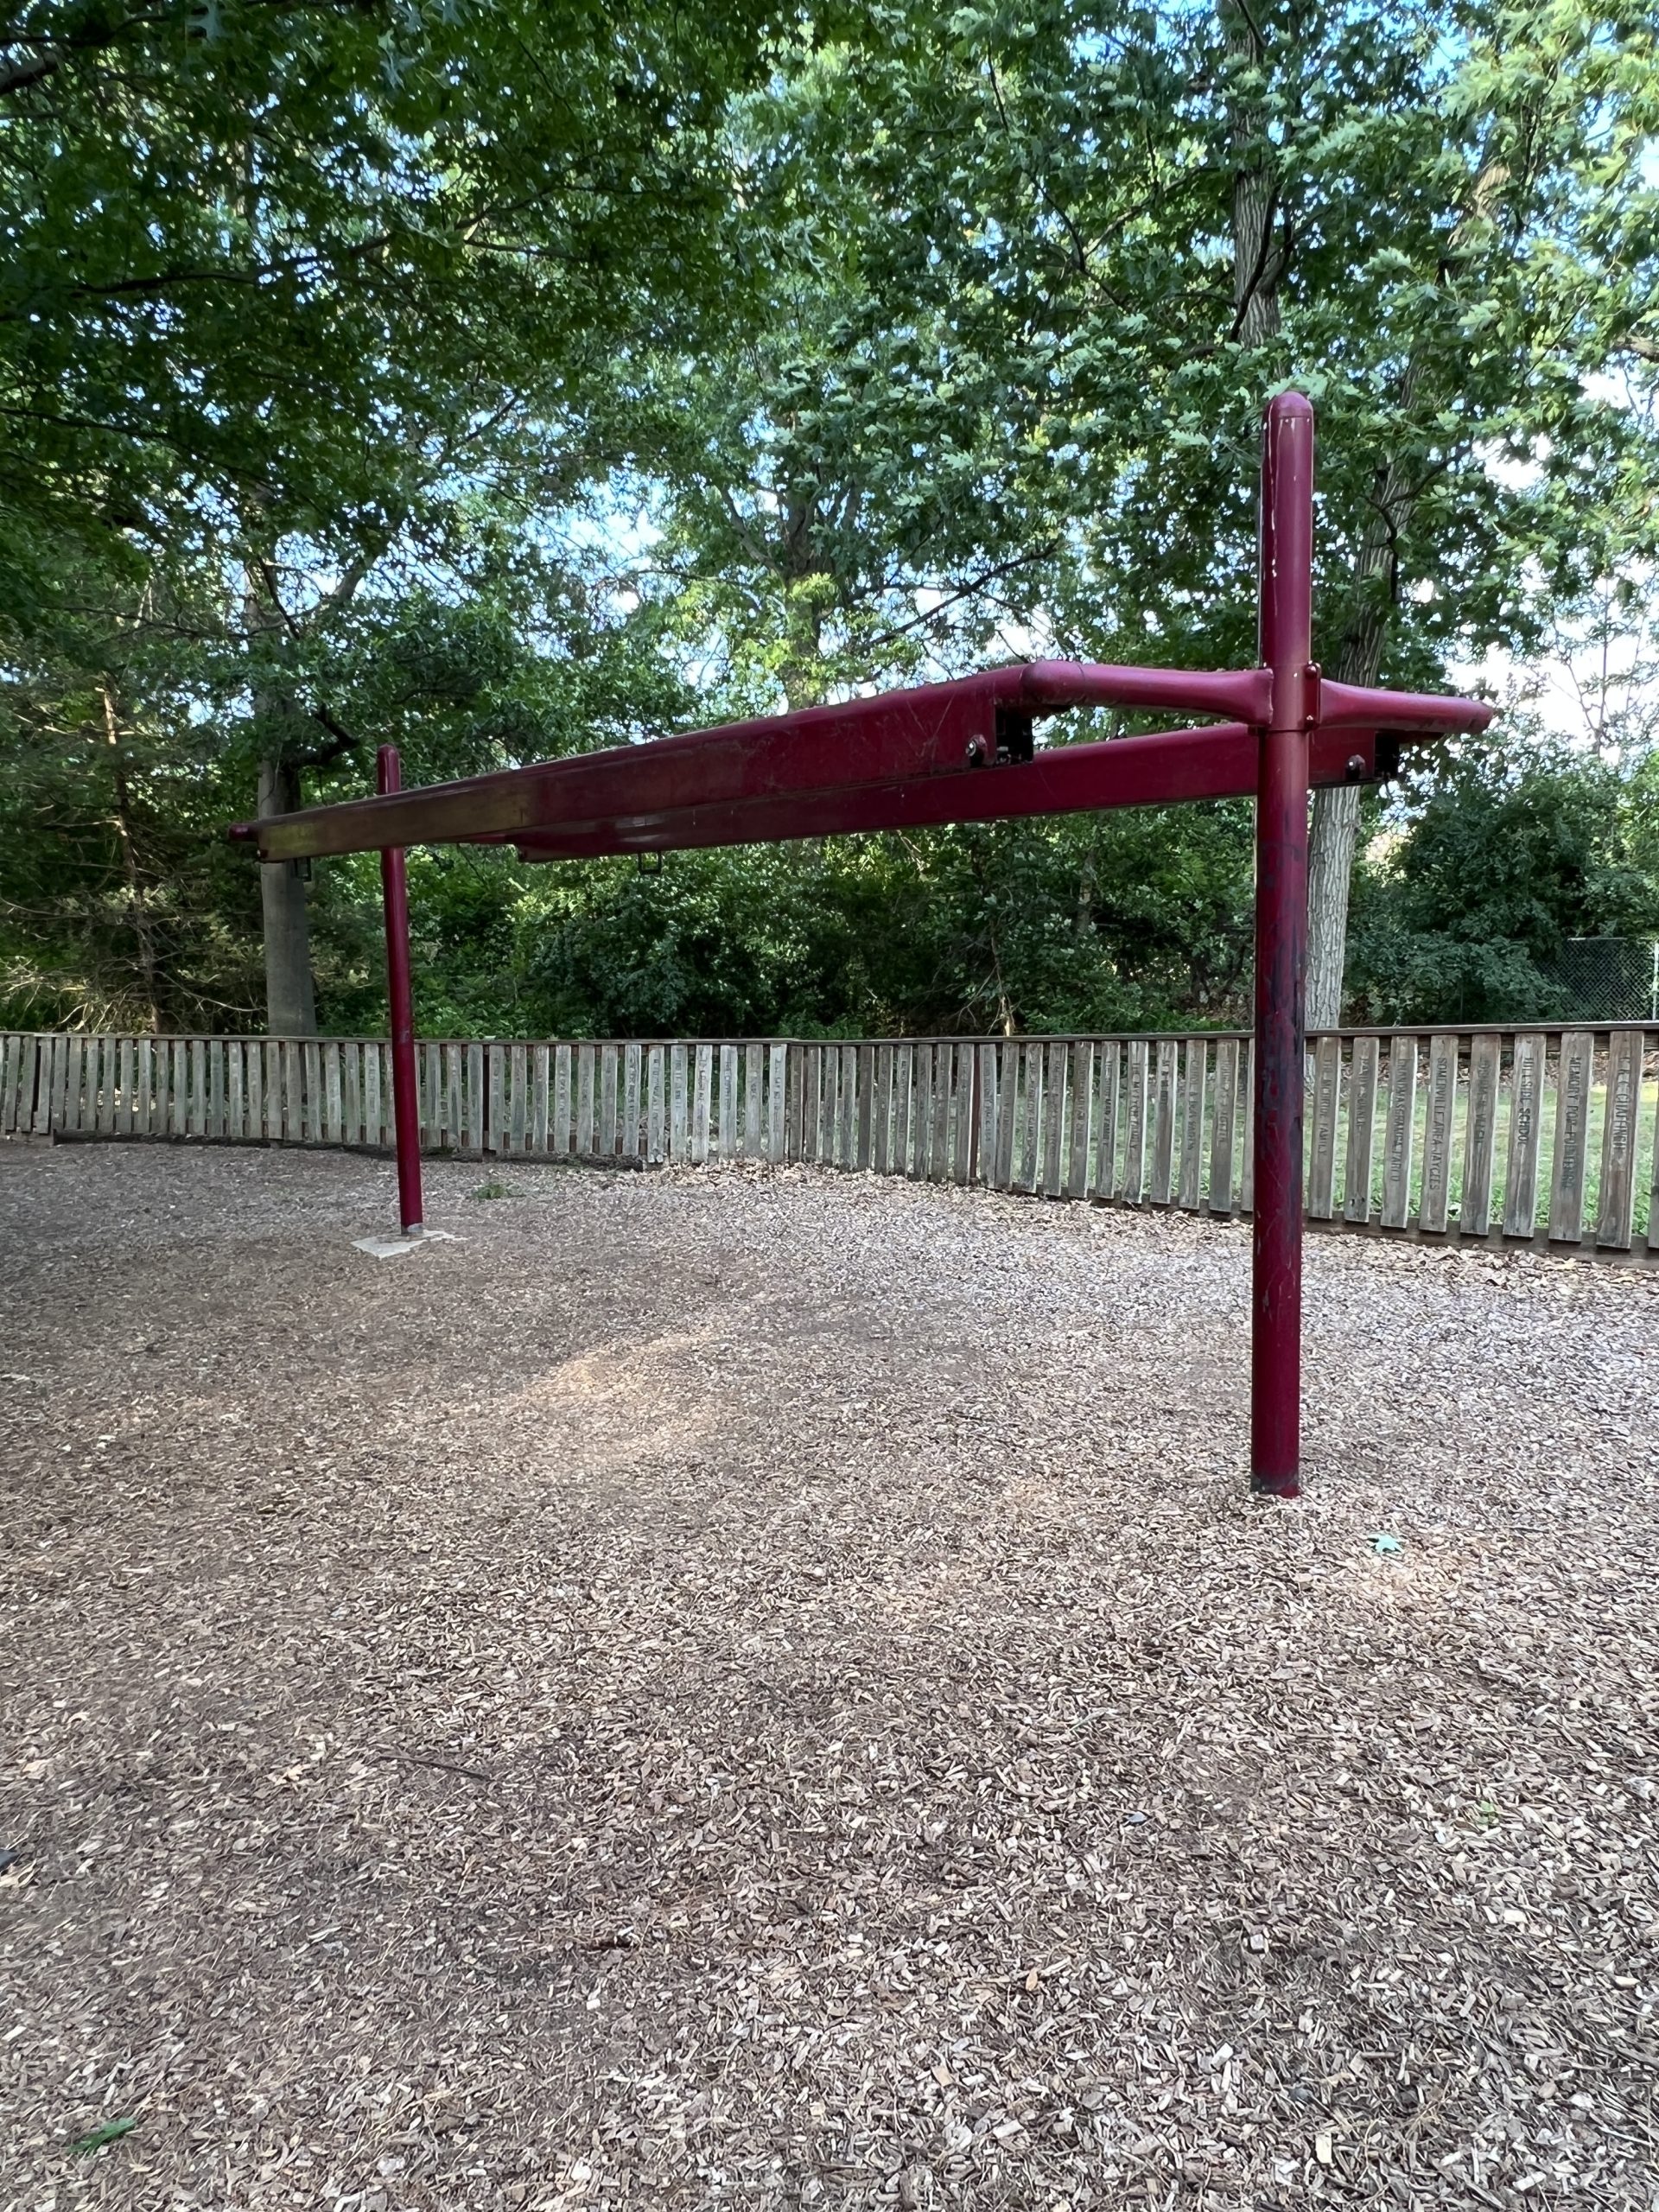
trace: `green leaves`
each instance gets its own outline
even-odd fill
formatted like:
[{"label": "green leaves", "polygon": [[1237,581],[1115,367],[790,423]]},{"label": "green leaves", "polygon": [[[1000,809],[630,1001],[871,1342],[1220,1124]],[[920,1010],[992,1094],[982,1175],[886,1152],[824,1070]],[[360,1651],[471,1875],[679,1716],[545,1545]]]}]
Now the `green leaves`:
[{"label": "green leaves", "polygon": [[[726,96],[761,63],[768,13],[634,6],[620,39],[581,7],[418,8],[276,3],[227,6],[181,41],[181,10],[112,18],[97,37],[76,37],[77,10],[35,9],[40,36],[67,32],[50,85],[15,91],[0,143],[0,188],[14,215],[0,271],[0,501],[17,538],[49,527],[99,543],[136,531],[143,544],[211,528],[214,505],[257,506],[264,534],[350,531],[352,515],[404,512],[458,420],[550,401],[594,348],[652,320],[662,329],[729,283],[718,253],[728,175],[715,130]],[[474,438],[475,461],[498,441]]]},{"label": "green leaves", "polygon": [[[413,780],[1038,652],[1222,664],[1252,656],[1255,422],[1265,394],[1294,379],[1321,410],[1320,657],[1339,673],[1436,686],[1451,662],[1536,651],[1575,610],[1605,603],[1632,622],[1658,556],[1656,54],[1651,10],[1630,2],[1101,10],[1083,0],[978,0],[945,13],[897,0],[817,15],[640,0],[606,16],[561,0],[421,7],[330,0],[105,15],[48,0],[29,18],[59,59],[0,95],[0,948],[17,1010],[247,1023],[258,1007],[257,884],[214,841],[222,817],[250,810],[257,759],[301,764],[308,798],[362,787],[376,742],[398,741]],[[435,862],[431,992],[458,1024],[1082,1024],[1236,1011],[1247,956],[1248,838],[1225,810],[853,846],[830,855],[690,857],[656,877]],[[1611,801],[1588,775],[1595,825],[1567,851],[1538,853],[1516,796],[1471,779],[1422,794],[1418,861],[1366,879],[1359,982],[1379,1005],[1531,1005],[1548,931],[1647,911],[1628,780]],[[373,1014],[372,877],[338,868],[312,885],[322,991],[340,1020]],[[1530,923],[1450,822],[1462,814],[1526,848],[1548,917]]]},{"label": "green leaves", "polygon": [[644,634],[618,652],[589,551],[554,540],[585,483],[607,467],[588,402],[631,343],[673,344],[732,311],[727,101],[763,70],[778,12],[715,3],[690,13],[647,0],[607,16],[575,3],[402,7],[390,0],[224,0],[220,8],[103,13],[42,0],[28,28],[51,70],[0,92],[0,196],[10,212],[0,253],[0,638],[6,669],[0,740],[0,945],[17,1006],[54,1015],[248,1022],[257,1009],[257,880],[223,867],[219,823],[251,808],[256,756],[360,785],[376,742],[404,740],[414,773],[444,773],[582,742],[677,707],[683,694]]},{"label": "green leaves", "polygon": [[1659,936],[1659,808],[1653,804],[1651,770],[1627,778],[1593,756],[1499,740],[1464,746],[1425,775],[1414,802],[1408,835],[1378,850],[1362,869],[1357,887],[1351,982],[1361,1018],[1380,1021],[1473,1021],[1560,1018],[1573,1012],[1557,969],[1566,939],[1607,933]]}]

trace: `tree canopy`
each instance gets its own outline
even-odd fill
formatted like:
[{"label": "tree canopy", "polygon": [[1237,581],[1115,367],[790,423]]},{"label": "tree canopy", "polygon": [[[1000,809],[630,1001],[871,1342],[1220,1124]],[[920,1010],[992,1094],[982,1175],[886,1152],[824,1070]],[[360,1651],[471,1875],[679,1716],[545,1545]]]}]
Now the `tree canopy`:
[{"label": "tree canopy", "polygon": [[[1459,1020],[1547,1012],[1560,944],[1612,930],[1659,935],[1659,833],[1643,681],[1659,522],[1659,32],[1645,7],[1397,5],[917,7],[893,0],[838,10],[220,0],[218,5],[39,4],[14,10],[0,39],[0,173],[8,213],[0,308],[0,985],[10,1020],[355,1027],[379,1018],[372,869],[257,870],[219,841],[230,817],[363,787],[377,742],[402,743],[410,780],[533,758],[1039,651],[1222,664],[1252,656],[1254,438],[1264,395],[1295,381],[1320,409],[1320,657],[1346,677],[1438,686],[1473,665],[1524,671],[1564,639],[1631,668],[1624,715],[1564,746],[1519,716],[1382,795],[1333,794],[1315,811],[1314,1010],[1363,1013]],[[416,857],[424,1027],[523,1032],[1093,1027],[1236,1016],[1249,995],[1249,810],[1227,806],[783,849],[535,870],[476,852]]]}]

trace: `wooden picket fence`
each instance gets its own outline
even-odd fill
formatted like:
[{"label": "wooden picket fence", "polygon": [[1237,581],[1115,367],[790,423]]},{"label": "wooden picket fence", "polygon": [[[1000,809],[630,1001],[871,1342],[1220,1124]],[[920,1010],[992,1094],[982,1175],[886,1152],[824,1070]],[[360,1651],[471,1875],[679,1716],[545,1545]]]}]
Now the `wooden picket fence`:
[{"label": "wooden picket fence", "polygon": [[[779,1039],[547,1042],[423,1040],[418,1047],[423,1146],[467,1155],[642,1161],[797,1160],[1058,1198],[1230,1215],[1250,1211],[1250,1040],[1243,1033],[824,1042]],[[1538,1243],[1554,1251],[1659,1259],[1659,1150],[1655,1130],[1659,1028],[1619,1025],[1599,1027],[1325,1033],[1309,1039],[1306,1209],[1313,1224],[1445,1240]],[[10,1033],[0,1036],[0,1136],[196,1138],[237,1142],[380,1147],[392,1140],[389,1046],[377,1040]]]}]

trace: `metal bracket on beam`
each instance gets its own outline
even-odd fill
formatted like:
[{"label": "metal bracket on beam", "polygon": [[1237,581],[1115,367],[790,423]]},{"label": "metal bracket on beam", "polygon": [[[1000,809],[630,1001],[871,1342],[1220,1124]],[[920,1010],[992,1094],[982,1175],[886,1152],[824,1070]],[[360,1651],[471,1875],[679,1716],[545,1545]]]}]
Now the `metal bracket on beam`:
[{"label": "metal bracket on beam", "polygon": [[1035,750],[1033,721],[1032,715],[999,702],[995,711],[995,760],[998,766],[1028,763],[1033,759]]}]

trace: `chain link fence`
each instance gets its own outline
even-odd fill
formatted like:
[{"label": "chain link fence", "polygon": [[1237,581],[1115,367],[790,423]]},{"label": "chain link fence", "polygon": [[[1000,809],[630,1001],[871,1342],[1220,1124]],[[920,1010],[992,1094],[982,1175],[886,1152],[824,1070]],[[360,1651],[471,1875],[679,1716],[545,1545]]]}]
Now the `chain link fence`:
[{"label": "chain link fence", "polygon": [[1567,999],[1560,1018],[1589,1021],[1659,1020],[1659,939],[1599,935],[1567,940],[1554,964],[1554,976]]}]

